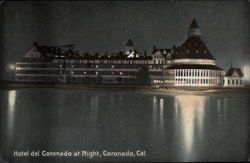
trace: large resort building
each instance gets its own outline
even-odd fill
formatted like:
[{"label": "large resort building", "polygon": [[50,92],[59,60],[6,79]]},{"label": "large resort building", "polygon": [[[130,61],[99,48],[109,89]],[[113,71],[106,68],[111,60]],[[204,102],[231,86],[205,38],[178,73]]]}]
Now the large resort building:
[{"label": "large resort building", "polygon": [[[32,46],[20,61],[16,63],[16,80],[22,82],[68,83],[98,84],[102,84],[145,85],[184,86],[218,87],[221,86],[244,86],[243,75],[240,69],[234,69],[226,74],[224,70],[217,66],[215,59],[202,40],[201,37],[200,29],[195,19],[194,19],[189,27],[188,39],[180,46],[167,49],[157,49],[155,46],[151,55],[141,54],[137,52],[131,39],[128,40],[125,48],[125,52],[119,52],[115,54],[110,54],[100,55],[97,53],[91,56],[88,52],[81,55],[75,50],[74,45],[56,46],[42,46],[35,42]],[[233,74],[233,78],[229,76]],[[230,82],[231,80],[236,82]]]}]

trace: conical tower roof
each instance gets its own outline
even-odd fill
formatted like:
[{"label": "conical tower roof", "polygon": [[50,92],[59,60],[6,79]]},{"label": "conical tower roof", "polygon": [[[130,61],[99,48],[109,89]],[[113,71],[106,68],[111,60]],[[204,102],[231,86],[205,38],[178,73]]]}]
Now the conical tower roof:
[{"label": "conical tower roof", "polygon": [[190,28],[199,28],[198,24],[197,23],[195,17],[192,21],[192,22],[189,27]]},{"label": "conical tower roof", "polygon": [[133,43],[131,39],[128,39],[126,46],[133,46]]}]

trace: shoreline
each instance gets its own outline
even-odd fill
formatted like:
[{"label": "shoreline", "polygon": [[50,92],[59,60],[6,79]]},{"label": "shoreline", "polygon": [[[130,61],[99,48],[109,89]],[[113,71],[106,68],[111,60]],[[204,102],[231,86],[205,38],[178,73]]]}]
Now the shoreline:
[{"label": "shoreline", "polygon": [[124,90],[133,91],[137,90],[144,91],[150,91],[171,92],[210,92],[208,93],[215,92],[250,92],[250,87],[244,86],[246,87],[237,87],[233,88],[223,87],[174,87],[158,86],[160,87],[148,86],[128,85],[101,85],[81,84],[52,84],[32,83],[0,83],[0,89],[9,90],[17,89],[42,88],[49,88],[70,89],[88,89],[109,90]]}]

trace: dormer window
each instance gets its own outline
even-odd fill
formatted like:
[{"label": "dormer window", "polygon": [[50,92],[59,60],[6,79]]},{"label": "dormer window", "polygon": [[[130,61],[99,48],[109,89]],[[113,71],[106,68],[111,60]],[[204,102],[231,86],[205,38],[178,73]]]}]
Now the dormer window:
[{"label": "dormer window", "polygon": [[171,54],[169,52],[167,55],[167,59],[171,59]]}]

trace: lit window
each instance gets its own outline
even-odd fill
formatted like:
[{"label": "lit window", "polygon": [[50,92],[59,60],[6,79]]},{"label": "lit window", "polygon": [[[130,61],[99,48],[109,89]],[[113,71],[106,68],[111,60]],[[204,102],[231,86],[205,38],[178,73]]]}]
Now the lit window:
[{"label": "lit window", "polygon": [[98,65],[96,65],[96,68],[98,68]]},{"label": "lit window", "polygon": [[120,75],[123,75],[122,71],[121,73],[120,71]]},{"label": "lit window", "polygon": [[83,73],[86,74],[86,72]]},{"label": "lit window", "polygon": [[98,72],[96,72],[96,75],[98,75]]},{"label": "lit window", "polygon": [[114,65],[112,65],[111,68],[114,68]]}]

